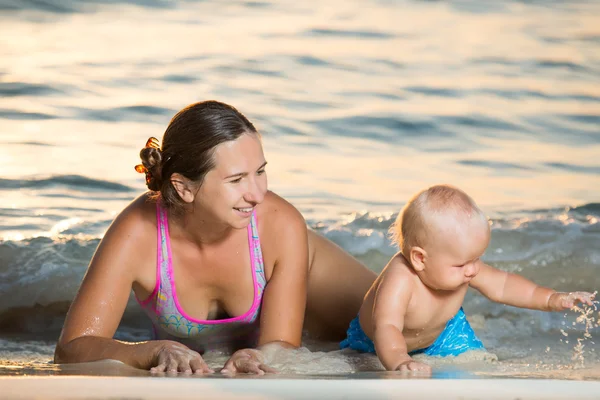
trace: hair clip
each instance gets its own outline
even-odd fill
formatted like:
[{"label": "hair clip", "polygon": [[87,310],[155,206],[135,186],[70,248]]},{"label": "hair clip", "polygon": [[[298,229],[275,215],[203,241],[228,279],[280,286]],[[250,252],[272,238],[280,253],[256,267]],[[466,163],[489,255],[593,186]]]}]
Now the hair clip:
[{"label": "hair clip", "polygon": [[[134,167],[136,172],[141,173],[145,173],[146,184],[148,185],[150,183],[151,177],[151,173],[143,164],[139,164]],[[150,137],[147,141],[145,147],[143,148],[155,148],[160,150],[159,142],[157,138],[153,137]]]},{"label": "hair clip", "polygon": [[149,147],[158,149],[160,148],[158,139],[154,137],[150,137],[147,141],[145,147],[145,148],[149,148]]}]

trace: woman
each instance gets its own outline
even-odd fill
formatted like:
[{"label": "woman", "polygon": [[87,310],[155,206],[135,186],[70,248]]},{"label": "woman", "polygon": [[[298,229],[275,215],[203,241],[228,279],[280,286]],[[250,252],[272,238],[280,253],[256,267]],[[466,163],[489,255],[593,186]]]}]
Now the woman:
[{"label": "woman", "polygon": [[[189,105],[174,116],[167,128],[160,149],[156,139],[151,138],[140,154],[143,163],[135,169],[145,173],[149,192],[135,199],[113,222],[96,250],[80,289],[71,306],[55,351],[55,362],[64,363],[116,359],[132,366],[158,372],[212,373],[199,353],[212,349],[235,350],[221,372],[247,372],[261,374],[272,370],[266,365],[265,354],[283,348],[294,348],[300,346],[303,324],[318,337],[342,338],[349,322],[357,313],[363,297],[376,275],[331,242],[308,230],[301,214],[290,204],[267,189],[266,161],[258,132],[249,120],[231,106],[213,100]],[[153,322],[155,340],[138,343],[127,343],[113,339],[132,288],[140,304]]]}]

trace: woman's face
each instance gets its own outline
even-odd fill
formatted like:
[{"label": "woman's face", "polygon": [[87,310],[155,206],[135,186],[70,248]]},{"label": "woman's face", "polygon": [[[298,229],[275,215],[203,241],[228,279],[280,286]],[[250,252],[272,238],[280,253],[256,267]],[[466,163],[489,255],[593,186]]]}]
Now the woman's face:
[{"label": "woman's face", "polygon": [[213,216],[217,220],[238,229],[244,228],[249,224],[252,213],[255,207],[262,202],[267,191],[267,176],[265,170],[266,163],[260,138],[257,134],[248,133],[242,135],[236,140],[222,143],[216,147],[214,153],[215,167],[208,172],[199,190],[195,200],[201,208]]}]

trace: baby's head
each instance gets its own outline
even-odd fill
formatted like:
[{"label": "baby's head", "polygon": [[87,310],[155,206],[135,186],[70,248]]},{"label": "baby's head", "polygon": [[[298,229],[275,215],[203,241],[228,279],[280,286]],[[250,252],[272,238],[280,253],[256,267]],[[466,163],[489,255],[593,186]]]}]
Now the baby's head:
[{"label": "baby's head", "polygon": [[399,247],[402,253],[426,285],[435,289],[452,290],[470,281],[480,271],[477,262],[489,244],[490,236],[489,224],[486,217],[473,200],[465,193],[459,189],[448,185],[436,185],[420,192],[407,203],[390,229],[393,240]]}]

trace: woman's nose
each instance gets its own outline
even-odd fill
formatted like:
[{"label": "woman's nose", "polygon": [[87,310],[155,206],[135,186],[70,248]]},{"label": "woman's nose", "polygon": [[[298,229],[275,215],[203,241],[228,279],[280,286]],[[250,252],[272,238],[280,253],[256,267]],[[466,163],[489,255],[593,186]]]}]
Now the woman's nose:
[{"label": "woman's nose", "polygon": [[261,204],[264,199],[266,192],[266,185],[263,184],[260,179],[255,179],[251,181],[251,182],[247,192],[245,196],[244,196],[247,201],[256,204]]}]

